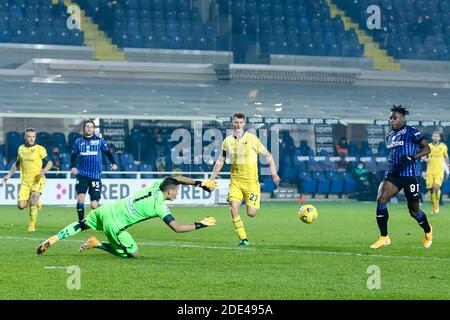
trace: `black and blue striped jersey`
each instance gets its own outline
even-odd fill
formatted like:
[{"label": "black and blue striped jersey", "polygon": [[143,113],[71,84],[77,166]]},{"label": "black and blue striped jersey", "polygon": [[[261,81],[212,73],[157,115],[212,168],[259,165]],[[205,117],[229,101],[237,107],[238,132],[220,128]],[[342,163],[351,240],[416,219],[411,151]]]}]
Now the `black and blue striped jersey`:
[{"label": "black and blue striped jersey", "polygon": [[421,150],[420,143],[424,138],[420,132],[420,131],[413,127],[409,126],[405,126],[398,130],[391,130],[386,137],[386,144],[388,151],[388,167],[386,171],[386,175],[399,176],[403,177],[420,176],[421,174],[421,169],[420,160],[417,160],[409,164],[402,164],[402,157],[406,155],[409,156],[414,156]]},{"label": "black and blue striped jersey", "polygon": [[110,153],[110,149],[105,140],[94,135],[90,138],[82,137],[76,140],[73,145],[71,157],[73,159],[78,158],[77,170],[79,175],[93,179],[100,180],[102,175],[102,153]]}]

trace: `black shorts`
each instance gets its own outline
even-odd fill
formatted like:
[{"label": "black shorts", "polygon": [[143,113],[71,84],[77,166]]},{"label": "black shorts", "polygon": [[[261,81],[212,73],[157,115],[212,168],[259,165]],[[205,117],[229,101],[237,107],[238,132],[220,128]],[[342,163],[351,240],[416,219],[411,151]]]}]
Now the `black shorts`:
[{"label": "black shorts", "polygon": [[101,193],[102,185],[101,180],[88,178],[80,175],[77,175],[76,182],[76,190],[77,194],[86,194],[87,190],[89,193],[91,202],[92,201],[99,201],[101,197]]},{"label": "black shorts", "polygon": [[406,199],[409,203],[413,203],[420,202],[420,183],[417,177],[413,176],[414,177],[402,177],[389,175],[385,177],[384,181],[389,181],[397,187],[399,191],[403,188]]}]

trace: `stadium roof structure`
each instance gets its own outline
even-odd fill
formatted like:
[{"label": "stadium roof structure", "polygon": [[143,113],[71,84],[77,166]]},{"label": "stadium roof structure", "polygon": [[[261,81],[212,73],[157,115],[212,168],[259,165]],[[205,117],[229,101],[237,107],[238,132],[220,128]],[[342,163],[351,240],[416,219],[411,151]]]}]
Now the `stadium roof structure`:
[{"label": "stadium roof structure", "polygon": [[[387,119],[392,104],[407,105],[411,111],[409,119],[422,120],[450,120],[450,84],[443,81],[436,82],[418,79],[415,83],[404,86],[388,75],[385,81],[374,73],[365,73],[363,80],[360,71],[349,69],[336,75],[336,69],[325,72],[295,68],[283,73],[279,66],[263,66],[255,71],[248,67],[201,65],[182,66],[159,64],[139,64],[127,63],[107,65],[93,61],[79,62],[45,59],[36,59],[14,70],[0,69],[0,117],[38,117],[71,118],[89,117],[143,119],[213,119],[239,111],[251,116],[276,117],[338,118],[345,123],[372,123],[374,119]],[[152,70],[146,73],[142,71],[150,65]]]}]

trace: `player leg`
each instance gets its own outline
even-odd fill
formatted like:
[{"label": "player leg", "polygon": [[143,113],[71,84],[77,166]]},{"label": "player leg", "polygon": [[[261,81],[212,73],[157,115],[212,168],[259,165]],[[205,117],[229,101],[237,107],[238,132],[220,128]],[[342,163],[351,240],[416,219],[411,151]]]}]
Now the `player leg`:
[{"label": "player leg", "polygon": [[433,173],[429,172],[427,172],[426,183],[426,187],[429,191],[430,189],[430,197],[432,205],[432,214],[434,214],[436,209],[436,193],[434,187],[434,179],[435,177]]},{"label": "player leg", "polygon": [[438,194],[436,191],[436,186],[435,188],[436,180],[436,174],[432,172],[427,173],[427,187],[430,191],[431,207],[431,213],[434,214],[438,209],[439,205],[439,201]]},{"label": "player leg", "polygon": [[28,205],[29,200],[31,195],[31,189],[26,183],[22,183],[19,190],[17,205],[20,210],[21,210],[25,209]]},{"label": "player leg", "polygon": [[91,211],[87,219],[81,222],[80,221],[76,221],[68,225],[62,229],[55,235],[47,239],[39,245],[36,249],[36,254],[42,254],[46,252],[50,246],[55,244],[58,241],[75,235],[87,229],[91,228],[97,230],[103,230],[103,223],[101,217],[102,212],[101,211],[102,208],[97,208],[99,209]]},{"label": "player leg", "polygon": [[435,208],[435,212],[433,213],[439,213],[440,209],[441,192],[441,188],[444,178],[444,174],[443,172],[435,175],[433,188],[435,192],[435,199],[436,203]]},{"label": "player leg", "polygon": [[137,245],[131,235],[127,231],[123,231],[113,237],[108,234],[108,243],[102,242],[97,248],[103,250],[120,257],[131,258],[136,258],[140,256]]},{"label": "player leg", "polygon": [[440,202],[440,190],[441,186],[437,184],[434,184],[431,190],[432,191],[434,196],[434,200],[432,214],[436,214],[439,213],[440,209],[439,200]]},{"label": "player leg", "polygon": [[18,200],[17,205],[20,210],[21,210],[25,209],[28,205],[28,200]]},{"label": "player leg", "polygon": [[90,182],[89,189],[90,201],[90,205],[91,209],[95,209],[99,207],[99,201],[101,197],[101,191],[102,185],[100,180],[93,180]]},{"label": "player leg", "polygon": [[256,183],[251,185],[243,190],[244,198],[246,202],[247,215],[250,217],[255,217],[258,210],[259,210],[260,206],[260,188],[259,183]]},{"label": "player leg", "polygon": [[380,237],[377,242],[376,242],[370,246],[373,249],[377,249],[390,244],[390,239],[388,235],[388,231],[387,224],[389,216],[388,213],[387,204],[391,198],[399,192],[399,188],[392,182],[387,180],[384,180],[379,187],[377,199],[377,205],[376,216],[377,224],[379,228],[380,232]]},{"label": "player leg", "polygon": [[[17,204],[19,209],[21,210],[25,209],[28,205],[31,195],[31,187],[27,182],[23,181],[20,187],[20,188],[18,196],[18,200]],[[30,225],[28,225],[28,231],[34,231],[34,228],[30,228]]]},{"label": "player leg", "polygon": [[40,194],[37,192],[32,192],[29,202],[30,206],[29,207],[29,220],[28,231],[35,231],[37,217],[38,213],[38,209],[37,205],[39,200]]},{"label": "player leg", "polygon": [[104,224],[104,231],[108,239],[108,242],[101,242],[94,237],[89,237],[86,241],[81,244],[79,251],[83,251],[91,249],[100,249],[107,252],[120,257],[127,258],[134,258],[140,256],[137,245],[133,238],[128,232],[124,230],[120,230],[114,223],[106,221]]},{"label": "player leg", "polygon": [[75,221],[62,229],[56,234],[47,239],[43,242],[36,248],[36,252],[38,255],[42,254],[46,252],[50,246],[54,245],[57,241],[73,236],[85,230],[90,228],[90,226],[84,223],[80,223],[79,221]]},{"label": "player leg", "polygon": [[230,183],[228,196],[227,201],[229,202],[230,212],[235,229],[237,235],[240,240],[239,245],[247,245],[249,244],[243,222],[239,214],[239,210],[243,199],[243,194],[239,186],[235,181],[231,181]]},{"label": "player leg", "polygon": [[28,206],[29,200],[31,196],[32,189],[31,185],[27,182],[26,181],[22,181],[20,187],[18,195],[18,200],[17,205],[20,210],[22,210],[26,208]]},{"label": "player leg", "polygon": [[31,195],[29,201],[30,206],[29,217],[29,224],[28,231],[35,231],[37,217],[39,210],[38,205],[40,197],[44,190],[45,182],[45,178],[41,177],[37,182],[33,184],[31,191]]},{"label": "player leg", "polygon": [[424,231],[424,235],[423,244],[425,248],[429,248],[432,243],[432,228],[428,221],[425,213],[420,209],[418,192],[420,193],[418,181],[413,177],[409,183],[408,182],[409,186],[404,186],[405,196],[408,203],[408,207],[410,215],[417,221],[419,225]]},{"label": "player leg", "polygon": [[86,193],[89,187],[87,178],[78,175],[77,178],[76,182],[77,202],[76,207],[78,219],[79,222],[83,222],[85,213],[84,209],[84,205],[85,201]]}]

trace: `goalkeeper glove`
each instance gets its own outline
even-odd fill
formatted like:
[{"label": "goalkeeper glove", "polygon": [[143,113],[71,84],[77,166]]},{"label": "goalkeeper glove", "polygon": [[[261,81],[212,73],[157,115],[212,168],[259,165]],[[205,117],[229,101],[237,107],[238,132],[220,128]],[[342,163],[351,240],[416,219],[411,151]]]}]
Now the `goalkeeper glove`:
[{"label": "goalkeeper glove", "polygon": [[214,217],[206,217],[199,222],[194,222],[196,230],[197,229],[202,228],[215,225],[216,221]]},{"label": "goalkeeper glove", "polygon": [[402,164],[407,165],[408,165],[414,162],[414,156],[411,156],[405,155],[403,156],[402,156],[401,160]]},{"label": "goalkeeper glove", "polygon": [[210,193],[211,193],[213,189],[217,188],[218,185],[217,180],[206,180],[204,181],[195,181],[195,186],[198,187],[199,187]]}]

